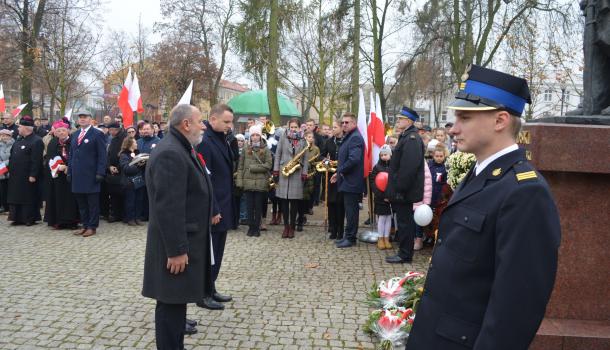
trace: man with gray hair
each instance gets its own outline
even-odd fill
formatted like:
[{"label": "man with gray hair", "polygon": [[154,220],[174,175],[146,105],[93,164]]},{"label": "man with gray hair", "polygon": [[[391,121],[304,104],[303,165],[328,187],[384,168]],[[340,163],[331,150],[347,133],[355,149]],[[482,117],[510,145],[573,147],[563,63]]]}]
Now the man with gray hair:
[{"label": "man with gray hair", "polygon": [[10,167],[10,174],[8,188],[7,200],[10,209],[9,220],[13,226],[25,224],[27,226],[31,226],[41,219],[38,203],[39,205],[40,194],[38,189],[42,173],[42,161],[44,146],[41,138],[34,133],[34,120],[28,116],[24,116],[20,121],[18,129],[20,137],[13,145],[9,159]]},{"label": "man with gray hair", "polygon": [[15,119],[13,115],[11,113],[5,112],[2,118],[2,123],[0,127],[0,129],[6,129],[11,131],[12,133],[12,138],[16,140],[19,135],[18,128],[18,127],[15,123]]},{"label": "man with gray hair", "polygon": [[156,300],[155,322],[157,349],[183,349],[186,323],[186,304],[198,302],[213,292],[212,267],[214,263],[212,249],[210,227],[212,211],[212,186],[202,158],[195,151],[193,147],[201,142],[203,132],[206,128],[202,121],[201,111],[191,105],[178,105],[171,111],[169,131],[151,153],[146,170],[146,182],[150,204],[150,215],[145,256],[143,289],[142,295]]}]

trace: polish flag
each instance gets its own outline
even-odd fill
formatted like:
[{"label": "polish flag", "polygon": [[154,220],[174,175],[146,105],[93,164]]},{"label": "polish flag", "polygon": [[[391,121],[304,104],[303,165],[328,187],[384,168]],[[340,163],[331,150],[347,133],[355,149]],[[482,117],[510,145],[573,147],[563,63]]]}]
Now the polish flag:
[{"label": "polish flag", "polygon": [[57,178],[58,176],[57,174],[59,165],[65,164],[64,163],[63,159],[59,156],[57,156],[55,157],[49,161],[49,165],[51,172],[53,178]]},{"label": "polish flag", "polygon": [[129,90],[128,97],[129,103],[133,112],[141,113],[144,112],[142,101],[137,75],[134,71],[132,84]]},{"label": "polish flag", "polygon": [[362,89],[360,89],[359,93],[359,97],[358,120],[357,125],[358,129],[362,136],[364,140],[365,145],[364,150],[364,172],[363,176],[366,177],[368,176],[372,169],[369,147],[367,127],[367,120],[365,110],[365,104],[364,97]]},{"label": "polish flag", "polygon": [[4,174],[8,173],[9,169],[8,168],[4,162],[0,162],[0,175],[4,175]]},{"label": "polish flag", "polygon": [[4,113],[6,111],[5,96],[4,98],[3,87],[1,83],[0,85],[0,113]]},{"label": "polish flag", "polygon": [[368,128],[369,144],[372,144],[371,151],[371,159],[373,165],[377,164],[381,147],[385,144],[385,136],[384,127],[381,108],[380,98],[379,94],[376,94],[375,105],[371,107],[370,119],[369,121]]},{"label": "polish flag", "polygon": [[72,109],[69,109],[65,111],[64,118],[65,118],[70,121],[73,119],[71,119],[72,113]]},{"label": "polish flag", "polygon": [[191,103],[192,94],[193,84],[193,80],[191,80],[191,81],[185,92],[177,104],[178,105],[185,104],[190,105]]},{"label": "polish flag", "polygon": [[129,102],[129,94],[131,89],[132,83],[131,72],[131,68],[129,68],[128,74],[126,78],[118,99],[118,106],[121,110],[123,121],[123,125],[126,127],[133,126],[133,111]]},{"label": "polish flag", "polygon": [[14,109],[13,109],[11,113],[12,113],[13,117],[17,117],[21,112],[27,105],[29,103],[25,103],[20,105]]}]

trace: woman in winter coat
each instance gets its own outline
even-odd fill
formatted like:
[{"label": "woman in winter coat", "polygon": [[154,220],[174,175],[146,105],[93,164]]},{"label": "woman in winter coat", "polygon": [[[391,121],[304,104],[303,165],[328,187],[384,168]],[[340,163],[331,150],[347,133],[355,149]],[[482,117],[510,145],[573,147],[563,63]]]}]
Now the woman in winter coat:
[{"label": "woman in winter coat", "polygon": [[136,226],[140,224],[136,219],[137,214],[140,210],[144,197],[145,185],[143,177],[144,169],[146,164],[142,162],[130,165],[131,161],[135,158],[138,153],[137,144],[136,140],[132,137],[128,136],[123,141],[119,155],[120,172],[122,176],[122,180],[124,191],[124,207],[125,212],[123,221],[130,226]]},{"label": "woman in winter coat", "polygon": [[[413,212],[420,206],[424,204],[430,205],[432,196],[432,177],[427,163],[424,159],[424,189],[423,200],[417,203],[413,203]],[[423,227],[416,224],[416,228],[414,244],[414,250],[421,250],[423,246]]]},{"label": "woman in winter coat", "polygon": [[249,128],[250,139],[243,149],[239,162],[236,179],[236,187],[243,190],[246,202],[247,214],[247,218],[249,227],[247,236],[260,236],[262,211],[263,205],[267,199],[269,188],[269,178],[273,164],[273,158],[270,151],[267,146],[266,142],[262,137],[262,127],[259,125],[254,125]]},{"label": "woman in winter coat", "polygon": [[390,161],[392,153],[391,147],[388,145],[384,145],[380,150],[378,163],[374,167],[369,177],[370,185],[374,195],[374,213],[377,217],[378,228],[379,236],[377,244],[378,249],[391,249],[392,247],[389,238],[393,217],[391,207],[389,200],[385,195],[385,192],[378,188],[375,180],[378,174],[382,172],[390,173]]},{"label": "woman in winter coat", "polygon": [[286,165],[298,154],[308,147],[300,131],[300,121],[294,118],[289,121],[288,128],[281,136],[277,146],[273,170],[273,175],[277,180],[276,197],[281,200],[281,210],[283,215],[284,229],[282,234],[282,238],[294,238],[294,234],[296,225],[296,221],[299,205],[299,201],[303,199],[303,183],[307,177],[308,166],[306,156],[306,151],[297,161],[302,167],[288,176],[281,175],[282,168]]},{"label": "woman in winter coat", "polygon": [[8,170],[9,162],[10,155],[12,146],[15,141],[12,136],[12,130],[4,129],[0,131],[0,213],[8,212],[9,210],[7,202],[8,182],[9,174]]}]

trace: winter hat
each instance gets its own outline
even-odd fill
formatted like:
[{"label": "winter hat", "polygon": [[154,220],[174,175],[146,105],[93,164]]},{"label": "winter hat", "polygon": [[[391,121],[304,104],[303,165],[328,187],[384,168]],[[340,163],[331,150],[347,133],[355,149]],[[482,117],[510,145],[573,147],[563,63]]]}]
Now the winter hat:
[{"label": "winter hat", "polygon": [[69,129],[69,125],[62,120],[57,120],[59,121],[54,122],[52,126],[54,129],[63,128]]},{"label": "winter hat", "polygon": [[427,146],[427,149],[429,152],[434,151],[434,150],[436,146],[439,142],[438,140],[434,139],[430,141]]},{"label": "winter hat", "polygon": [[390,146],[391,145],[386,144],[382,146],[379,153],[380,157],[383,154],[389,154],[391,157],[392,153],[392,150]]},{"label": "winter hat", "polygon": [[249,128],[249,133],[251,137],[254,134],[262,135],[262,129],[261,125],[255,124]]},{"label": "winter hat", "polygon": [[25,116],[21,118],[19,124],[22,126],[28,126],[33,127],[34,125],[34,121],[31,116]]},{"label": "winter hat", "polygon": [[236,137],[235,138],[239,141],[245,141],[245,136],[242,134],[238,134],[234,136]]}]

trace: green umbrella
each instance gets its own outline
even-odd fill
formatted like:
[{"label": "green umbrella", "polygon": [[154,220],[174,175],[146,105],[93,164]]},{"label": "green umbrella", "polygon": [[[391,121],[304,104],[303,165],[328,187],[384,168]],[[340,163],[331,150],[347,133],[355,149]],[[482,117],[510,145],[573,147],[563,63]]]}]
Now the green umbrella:
[{"label": "green umbrella", "polygon": [[[227,104],[231,107],[236,115],[264,115],[268,116],[270,115],[266,90],[252,90],[241,94],[232,98]],[[278,101],[281,116],[292,117],[300,117],[301,115],[296,106],[296,105],[285,96],[278,94]]]}]

